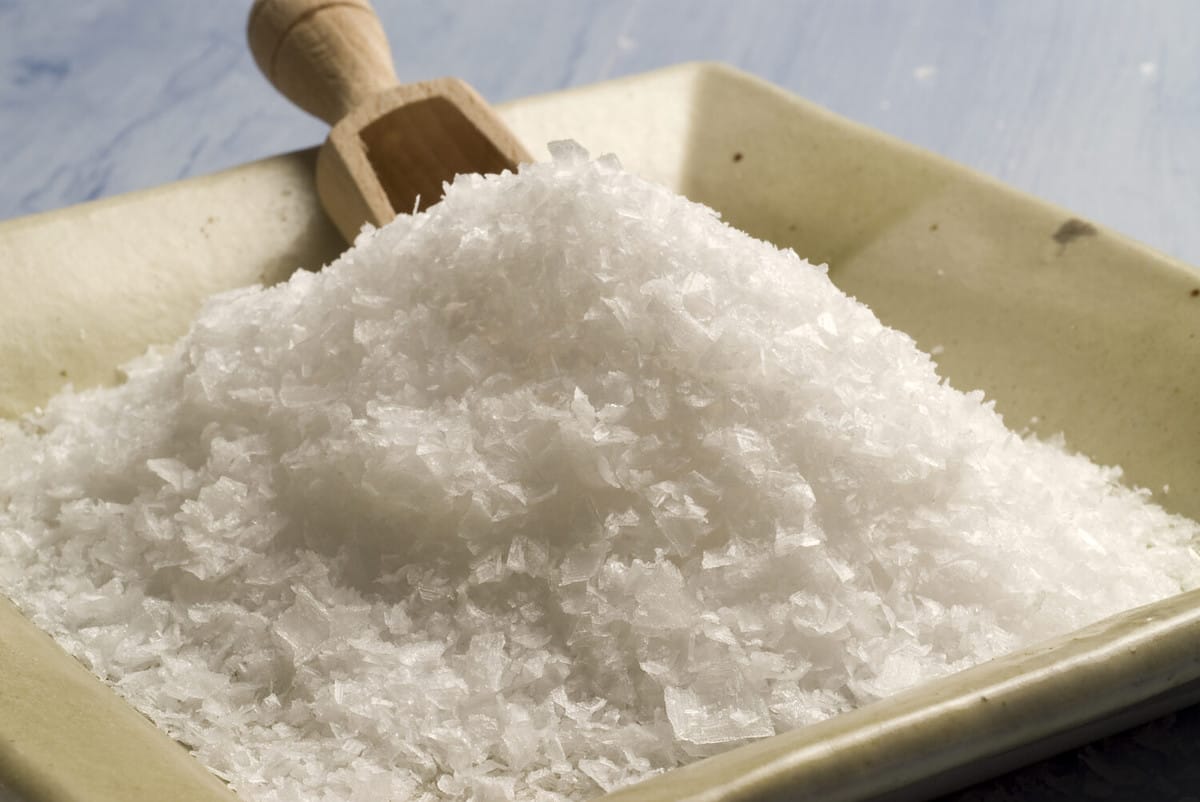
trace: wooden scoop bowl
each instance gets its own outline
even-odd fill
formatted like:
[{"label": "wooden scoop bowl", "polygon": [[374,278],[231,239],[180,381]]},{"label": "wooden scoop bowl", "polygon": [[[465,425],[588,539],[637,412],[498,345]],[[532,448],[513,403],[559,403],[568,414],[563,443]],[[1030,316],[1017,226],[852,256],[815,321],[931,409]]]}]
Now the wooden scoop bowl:
[{"label": "wooden scoop bowl", "polygon": [[525,149],[472,87],[454,77],[404,85],[398,83],[386,37],[377,16],[367,0],[255,0],[249,16],[247,38],[257,64],[273,85],[296,104],[333,126],[317,157],[316,187],[324,208],[346,240],[352,242],[366,222],[381,227],[398,214],[428,207],[442,198],[444,183],[460,173],[492,173],[515,169],[518,163],[532,161]]}]

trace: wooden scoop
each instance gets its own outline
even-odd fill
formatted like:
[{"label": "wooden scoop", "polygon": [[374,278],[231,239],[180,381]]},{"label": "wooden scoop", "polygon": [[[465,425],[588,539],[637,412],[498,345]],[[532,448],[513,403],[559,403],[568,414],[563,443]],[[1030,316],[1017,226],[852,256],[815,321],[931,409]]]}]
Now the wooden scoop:
[{"label": "wooden scoop", "polygon": [[255,0],[248,22],[248,40],[257,64],[274,86],[300,107],[329,123],[333,127],[317,158],[316,187],[323,206],[347,241],[353,241],[365,222],[381,227],[400,213],[428,207],[441,199],[443,183],[462,173],[495,173],[532,159],[487,103],[469,85],[453,77],[400,86],[394,71],[391,54],[381,24],[367,0]]}]

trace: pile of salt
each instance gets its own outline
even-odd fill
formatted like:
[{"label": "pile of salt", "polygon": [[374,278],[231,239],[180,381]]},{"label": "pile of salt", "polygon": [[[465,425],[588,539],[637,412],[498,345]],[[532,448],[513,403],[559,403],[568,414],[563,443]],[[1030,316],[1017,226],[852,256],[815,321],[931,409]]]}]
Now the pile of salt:
[{"label": "pile of salt", "polygon": [[441,205],[362,237],[354,249],[322,272],[214,298],[181,343],[131,364],[122,387],[57,397],[40,416],[0,426],[0,591],[249,799],[582,799],[750,739],[797,727],[1200,582],[1196,524],[1168,515],[1117,483],[1118,476],[1052,444],[1016,438],[980,396],[948,388],[913,343],[834,288],[823,270],[727,227],[711,212],[561,144],[554,160],[509,176],[458,178]]}]

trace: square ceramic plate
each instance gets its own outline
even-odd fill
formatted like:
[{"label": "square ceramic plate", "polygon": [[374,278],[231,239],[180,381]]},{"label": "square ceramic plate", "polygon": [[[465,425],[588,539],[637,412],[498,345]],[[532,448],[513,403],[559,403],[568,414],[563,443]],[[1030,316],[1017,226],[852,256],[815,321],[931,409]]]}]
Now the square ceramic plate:
[{"label": "square ceramic plate", "polygon": [[[958,166],[832,115],[763,82],[725,67],[699,63],[507,104],[501,113],[538,156],[548,140],[573,137],[595,153],[616,152],[630,169],[715,208],[737,227],[830,265],[835,283],[872,306],[884,322],[911,333],[925,350],[938,350],[940,370],[959,389],[984,388],[1013,429],[1064,434],[1068,445],[1103,463],[1123,465],[1130,483],[1156,490],[1156,500],[1172,511],[1200,517],[1200,371],[1200,275],[1152,251]],[[611,795],[615,800],[917,800],[1200,700],[1200,591],[1123,614],[1067,637],[926,685],[826,722],[745,746]],[[0,224],[0,414],[14,415],[38,405],[69,380],[80,387],[118,381],[118,364],[182,333],[205,296],[228,287],[280,280],[298,265],[318,268],[342,247],[318,209],[311,184],[313,154],[305,151],[161,188]],[[0,788],[32,802],[195,802],[233,798],[215,779],[0,600]]]}]

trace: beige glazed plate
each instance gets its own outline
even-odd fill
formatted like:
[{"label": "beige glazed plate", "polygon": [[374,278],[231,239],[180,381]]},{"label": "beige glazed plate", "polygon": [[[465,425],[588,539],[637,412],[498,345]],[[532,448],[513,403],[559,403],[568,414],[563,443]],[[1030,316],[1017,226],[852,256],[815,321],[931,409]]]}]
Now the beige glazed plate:
[{"label": "beige glazed plate", "polygon": [[[941,372],[959,389],[983,388],[1014,429],[1064,435],[1069,446],[1102,463],[1122,465],[1129,483],[1148,488],[1167,510],[1200,516],[1200,274],[1153,251],[929,154],[832,115],[752,77],[721,66],[694,64],[507,104],[501,114],[539,158],[548,140],[573,137],[595,153],[616,152],[630,169],[719,210],[731,224],[830,266],[833,280],[937,355]],[[1135,723],[1200,699],[1200,591],[1124,614],[1063,638],[929,684],[817,725],[752,744],[611,795],[612,801],[920,799]],[[209,177],[0,224],[0,414],[15,416],[40,404],[67,382],[83,387],[119,381],[119,364],[182,333],[204,298],[220,289],[281,279],[297,266],[320,267],[342,247],[318,209],[311,182],[312,152],[276,157]],[[42,802],[214,802],[233,798],[215,779],[0,599],[0,797]]]}]

